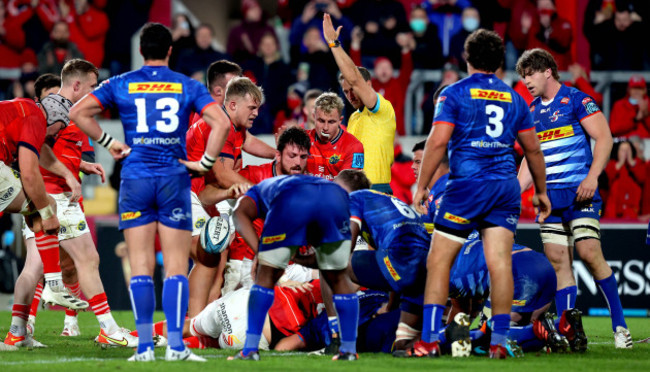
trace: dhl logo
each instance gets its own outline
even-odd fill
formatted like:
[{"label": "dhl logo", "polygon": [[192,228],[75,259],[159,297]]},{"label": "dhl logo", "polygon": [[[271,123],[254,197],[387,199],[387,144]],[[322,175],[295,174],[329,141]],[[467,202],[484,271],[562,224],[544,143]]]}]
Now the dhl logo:
[{"label": "dhl logo", "polygon": [[574,135],[573,127],[570,125],[562,127],[548,130],[541,132],[537,134],[540,142],[544,142],[563,138],[570,137]]},{"label": "dhl logo", "polygon": [[173,93],[182,94],[183,88],[181,83],[157,82],[148,82],[146,83],[142,82],[140,83],[129,83],[129,94],[140,93]]},{"label": "dhl logo", "polygon": [[513,300],[513,303],[512,301],[513,306],[525,306],[525,305],[527,301],[528,300]]},{"label": "dhl logo", "polygon": [[280,235],[265,237],[262,239],[262,243],[265,244],[270,244],[281,241],[285,240],[286,236],[286,234],[282,234]]},{"label": "dhl logo", "polygon": [[391,276],[395,281],[399,281],[401,278],[393,267],[388,257],[384,257],[384,259],[383,260]]},{"label": "dhl logo", "polygon": [[121,220],[124,221],[132,220],[137,218],[141,216],[141,212],[139,211],[135,212],[125,212],[121,214]]},{"label": "dhl logo", "polygon": [[468,224],[471,222],[470,221],[466,219],[452,214],[448,212],[446,212],[444,216],[444,219],[448,220],[455,223],[462,224]]},{"label": "dhl logo", "polygon": [[491,100],[505,102],[512,102],[512,95],[508,92],[504,92],[492,90],[487,90],[475,88],[471,88],[470,91],[472,99],[478,99]]}]

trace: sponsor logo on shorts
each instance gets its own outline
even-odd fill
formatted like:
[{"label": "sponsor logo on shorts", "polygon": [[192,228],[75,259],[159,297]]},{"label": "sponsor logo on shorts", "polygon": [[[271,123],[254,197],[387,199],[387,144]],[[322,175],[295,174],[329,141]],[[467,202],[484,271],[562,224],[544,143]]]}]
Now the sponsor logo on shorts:
[{"label": "sponsor logo on shorts", "polygon": [[470,89],[471,99],[478,99],[491,100],[505,102],[512,102],[512,98],[511,93],[507,92],[503,92],[494,90],[488,90],[476,88]]},{"label": "sponsor logo on shorts", "polygon": [[183,87],[181,83],[159,82],[136,82],[132,83],[129,83],[129,94],[140,93],[172,93],[183,94]]},{"label": "sponsor logo on shorts", "polygon": [[537,134],[540,142],[544,142],[554,140],[570,137],[575,134],[572,125],[567,125],[567,126],[551,129],[541,132]]},{"label": "sponsor logo on shorts", "polygon": [[196,229],[200,229],[204,226],[206,222],[205,218],[201,217],[203,218],[199,218],[195,223],[194,226]]},{"label": "sponsor logo on shorts", "polygon": [[20,173],[17,171],[12,169],[12,172],[14,176],[16,179],[20,179]]},{"label": "sponsor logo on shorts", "polygon": [[172,213],[169,219],[175,222],[179,222],[182,220],[191,219],[191,213],[184,213],[182,208],[176,208],[172,210]]},{"label": "sponsor logo on shorts", "polygon": [[580,211],[586,213],[594,213],[595,211],[593,207],[593,204],[589,204],[582,208]]},{"label": "sponsor logo on shorts", "polygon": [[67,230],[65,226],[60,226],[60,233],[64,233],[63,234],[67,232]]},{"label": "sponsor logo on shorts", "polygon": [[332,165],[336,164],[340,161],[341,157],[339,154],[333,154],[329,159],[329,164],[333,164]]},{"label": "sponsor logo on shorts", "polygon": [[222,338],[223,340],[227,345],[232,347],[233,346],[241,343],[235,335],[231,334],[225,335],[227,334],[222,334]]},{"label": "sponsor logo on shorts", "polygon": [[141,212],[139,211],[135,211],[137,212],[125,212],[121,214],[121,221],[126,221],[135,219],[141,216]]},{"label": "sponsor logo on shorts", "polygon": [[462,217],[457,216],[452,214],[448,212],[447,211],[444,215],[444,219],[445,219],[452,222],[460,224],[469,224],[470,222],[469,220]]},{"label": "sponsor logo on shorts", "polygon": [[353,156],[352,164],[352,168],[356,168],[360,169],[364,167],[364,153],[354,153]]},{"label": "sponsor logo on shorts", "polygon": [[262,239],[262,244],[271,244],[273,243],[282,241],[286,239],[286,234],[280,234],[282,235],[278,235],[265,237]]},{"label": "sponsor logo on shorts", "polygon": [[387,268],[389,273],[393,279],[393,280],[398,281],[401,279],[397,272],[393,267],[388,257],[384,257],[383,261]]},{"label": "sponsor logo on shorts", "polygon": [[10,199],[14,193],[15,189],[14,187],[9,187],[5,193],[1,196],[0,197],[0,201],[5,201]]},{"label": "sponsor logo on shorts", "polygon": [[77,230],[82,231],[87,227],[85,226],[87,226],[85,221],[80,221],[77,226]]},{"label": "sponsor logo on shorts", "polygon": [[517,215],[510,215],[506,220],[506,222],[512,225],[517,225],[518,219],[519,221],[519,216]]},{"label": "sponsor logo on shorts", "polygon": [[220,320],[220,322],[222,325],[222,329],[223,335],[232,333],[232,326],[229,319],[227,315],[226,306],[225,302],[222,301],[219,305],[219,308],[217,312],[217,315]]},{"label": "sponsor logo on shorts", "polygon": [[563,104],[568,104],[570,102],[570,98],[566,97],[565,97],[560,101],[562,105]]},{"label": "sponsor logo on shorts", "polygon": [[513,300],[513,306],[525,306],[525,305],[527,302],[527,300]]}]

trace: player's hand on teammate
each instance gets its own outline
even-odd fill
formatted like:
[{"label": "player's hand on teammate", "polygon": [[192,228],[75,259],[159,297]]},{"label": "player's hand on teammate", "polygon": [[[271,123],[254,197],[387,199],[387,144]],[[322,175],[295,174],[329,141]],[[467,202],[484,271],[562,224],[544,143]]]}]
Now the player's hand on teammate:
[{"label": "player's hand on teammate", "polygon": [[233,184],[228,190],[228,195],[230,199],[237,199],[242,196],[249,190],[252,185],[250,184]]},{"label": "player's hand on teammate", "polygon": [[95,174],[100,176],[101,178],[101,182],[104,183],[105,181],[105,172],[101,164],[82,161],[80,164],[80,169],[83,173],[88,174]]},{"label": "player's hand on teammate", "polygon": [[340,33],[342,29],[342,26],[339,26],[335,31],[330,15],[326,12],[323,17],[323,33],[325,40],[329,43],[335,40],[338,40]]},{"label": "player's hand on teammate", "polygon": [[413,201],[415,209],[417,212],[423,215],[428,214],[429,203],[428,202],[428,190],[424,189],[418,189],[414,197]]},{"label": "player's hand on teammate", "polygon": [[109,151],[115,160],[117,161],[121,160],[127,156],[128,156],[131,151],[131,148],[127,145],[119,141],[115,140],[114,141]]},{"label": "player's hand on teammate", "polygon": [[65,180],[67,185],[68,185],[71,190],[72,194],[70,200],[72,202],[77,202],[81,196],[82,194],[82,190],[81,185],[77,180],[71,173]]},{"label": "player's hand on teammate", "polygon": [[598,179],[588,175],[580,184],[576,192],[576,202],[583,202],[592,199],[598,186]]},{"label": "player's hand on teammate", "polygon": [[295,281],[289,280],[279,284],[282,288],[283,287],[287,288],[291,290],[295,293],[301,292],[302,293],[306,293],[312,290],[314,287],[312,284],[308,283],[297,282]]},{"label": "player's hand on teammate", "polygon": [[210,170],[207,170],[203,167],[201,166],[199,161],[189,161],[182,159],[178,159],[180,163],[184,165],[192,176],[201,176],[207,173]]},{"label": "player's hand on teammate", "polygon": [[535,194],[533,197],[533,205],[536,209],[536,213],[538,213],[538,222],[542,224],[550,214],[551,210],[551,204],[549,199],[546,193],[539,194]]}]

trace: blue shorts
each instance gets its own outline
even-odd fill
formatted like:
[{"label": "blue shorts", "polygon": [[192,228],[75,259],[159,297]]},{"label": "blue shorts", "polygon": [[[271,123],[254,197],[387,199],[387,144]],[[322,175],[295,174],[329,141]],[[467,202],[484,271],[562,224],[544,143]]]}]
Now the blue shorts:
[{"label": "blue shorts", "polygon": [[524,251],[512,255],[512,263],[514,286],[514,290],[512,312],[529,313],[541,308],[552,301],[555,296],[557,284],[556,274],[552,266],[544,254],[533,251]]},{"label": "blue shorts", "polygon": [[260,252],[266,251],[281,247],[291,247],[309,245],[316,247],[326,243],[334,243],[350,239],[350,222],[349,199],[347,192],[336,184],[299,184],[294,187],[286,189],[273,199],[266,217],[259,247]]},{"label": "blue shorts", "polygon": [[591,218],[599,220],[602,212],[602,201],[598,189],[595,192],[594,196],[591,201],[579,202],[575,201],[576,195],[577,187],[572,188],[560,189],[548,189],[547,194],[552,206],[552,210],[550,215],[545,221],[545,223],[567,223],[579,218]]},{"label": "blue shorts", "polygon": [[483,182],[454,180],[448,183],[444,193],[434,220],[434,224],[437,230],[450,233],[465,238],[474,230],[494,226],[501,226],[515,232],[520,214],[520,206],[521,202],[520,187],[517,178],[506,180],[481,181]]},{"label": "blue shorts", "polygon": [[168,227],[192,231],[191,196],[191,182],[188,174],[151,177],[136,179],[122,179],[119,192],[119,213],[120,217],[119,226],[120,230],[141,226],[157,221]]}]

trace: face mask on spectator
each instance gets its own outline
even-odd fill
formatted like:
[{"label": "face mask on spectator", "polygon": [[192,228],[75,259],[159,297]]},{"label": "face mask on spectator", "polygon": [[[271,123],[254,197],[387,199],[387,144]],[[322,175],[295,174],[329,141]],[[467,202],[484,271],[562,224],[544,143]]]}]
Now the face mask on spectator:
[{"label": "face mask on spectator", "polygon": [[638,100],[634,98],[630,97],[629,98],[629,103],[633,105],[638,105]]},{"label": "face mask on spectator", "polygon": [[412,19],[410,22],[410,26],[413,31],[417,33],[421,33],[425,31],[427,26],[426,21],[423,19]]},{"label": "face mask on spectator", "polygon": [[478,19],[473,17],[466,17],[468,18],[463,18],[462,22],[463,24],[463,28],[468,32],[472,32],[479,28],[479,23],[480,23]]}]

